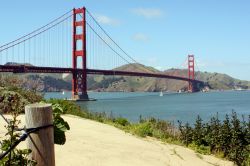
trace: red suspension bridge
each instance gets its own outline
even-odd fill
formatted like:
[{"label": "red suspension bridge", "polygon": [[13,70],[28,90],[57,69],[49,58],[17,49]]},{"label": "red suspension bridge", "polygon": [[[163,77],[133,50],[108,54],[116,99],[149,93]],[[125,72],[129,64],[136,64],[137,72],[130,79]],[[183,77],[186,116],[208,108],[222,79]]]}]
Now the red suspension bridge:
[{"label": "red suspension bridge", "polygon": [[169,75],[150,71],[145,67],[144,72],[132,71],[123,71],[119,70],[119,67],[126,64],[137,66],[138,62],[118,45],[99,24],[89,11],[84,8],[80,8],[76,9],[73,9],[47,24],[39,28],[34,31],[4,45],[0,46],[0,72],[27,73],[68,73],[72,74],[72,99],[88,99],[87,88],[87,74],[108,75],[134,76],[162,78],[180,80],[188,82],[188,92],[196,92],[204,83],[195,78],[195,60],[193,55],[188,55],[188,68],[187,77],[175,75]]}]

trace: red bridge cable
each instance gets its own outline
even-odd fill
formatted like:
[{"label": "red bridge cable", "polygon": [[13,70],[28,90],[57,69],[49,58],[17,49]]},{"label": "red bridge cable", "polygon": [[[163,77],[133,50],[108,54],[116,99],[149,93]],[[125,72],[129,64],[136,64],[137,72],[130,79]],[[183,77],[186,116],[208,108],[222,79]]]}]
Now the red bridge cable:
[{"label": "red bridge cable", "polygon": [[195,58],[195,65],[197,69],[197,72],[195,72],[195,79],[200,80],[200,70],[197,62]]},{"label": "red bridge cable", "polygon": [[10,44],[20,40],[28,36],[29,36],[34,33],[44,28],[53,23],[62,18],[66,15],[72,12],[72,10],[71,10],[67,12],[61,16],[57,18],[45,25],[33,31],[32,32],[25,35],[17,39],[5,44],[1,46],[0,47],[1,48],[6,46]]},{"label": "red bridge cable", "polygon": [[[86,10],[89,15],[94,21],[98,26],[105,34],[121,51],[128,57],[133,61],[138,64],[141,64],[138,62],[133,58],[118,45],[110,36],[101,26],[91,13],[86,9]],[[153,72],[151,71],[145,67],[143,65],[142,67],[151,73]],[[97,33],[96,31],[95,33],[100,37],[101,36],[97,34]],[[114,51],[115,50],[111,48],[111,47],[110,45],[109,47]],[[131,63],[126,60],[130,65]],[[93,29],[92,26],[91,29]],[[80,16],[82,17],[81,14]],[[90,26],[88,23],[87,24]],[[107,44],[106,41],[105,43]],[[122,59],[124,59],[123,57]],[[119,55],[120,57],[120,54]]]},{"label": "red bridge cable", "polygon": [[123,57],[116,51],[102,38],[91,26],[87,21],[86,23],[89,27],[102,41],[115,53],[124,60],[128,63],[131,64],[130,62]]},{"label": "red bridge cable", "polygon": [[42,31],[41,31],[38,33],[37,33],[34,35],[21,41],[17,43],[7,47],[1,50],[0,51],[1,52],[17,45],[33,38],[47,31],[61,23],[66,20],[72,16],[72,13],[71,15],[65,18],[59,22],[58,22],[55,24]]},{"label": "red bridge cable", "polygon": [[86,9],[87,12],[98,26],[107,36],[121,51],[133,61],[136,63],[139,63],[133,58],[119,46],[110,36],[109,34],[108,36],[108,34],[101,26],[91,13],[87,10]]}]

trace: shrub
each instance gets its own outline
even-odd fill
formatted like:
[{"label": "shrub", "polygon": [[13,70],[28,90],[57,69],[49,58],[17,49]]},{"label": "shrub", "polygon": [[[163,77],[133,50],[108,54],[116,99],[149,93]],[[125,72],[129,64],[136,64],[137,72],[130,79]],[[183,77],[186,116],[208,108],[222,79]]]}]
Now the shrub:
[{"label": "shrub", "polygon": [[126,126],[130,124],[128,120],[124,118],[120,117],[119,117],[115,119],[114,118],[114,122],[122,126]]},{"label": "shrub", "polygon": [[192,149],[196,152],[201,154],[208,155],[210,154],[210,148],[207,146],[201,145],[199,146],[194,143],[192,143],[187,146]]},{"label": "shrub", "polygon": [[2,113],[10,113],[17,112],[18,114],[22,112],[24,112],[24,108],[26,104],[28,104],[30,103],[26,100],[28,99],[23,98],[18,92],[10,91],[4,89],[0,89],[0,108]]},{"label": "shrub", "polygon": [[148,136],[152,136],[152,132],[153,132],[151,125],[149,122],[143,122],[145,123],[140,123],[136,125],[134,125],[134,128],[132,130],[133,133],[139,136],[144,137]]},{"label": "shrub", "polygon": [[10,90],[7,88],[0,87],[0,108],[3,114],[4,113],[9,113],[12,111],[17,111],[13,108],[18,108],[19,109],[19,113],[24,113],[24,106],[30,103],[38,102],[41,101],[41,96],[38,95],[34,92],[29,91],[25,91],[20,89],[16,91],[14,90]]}]

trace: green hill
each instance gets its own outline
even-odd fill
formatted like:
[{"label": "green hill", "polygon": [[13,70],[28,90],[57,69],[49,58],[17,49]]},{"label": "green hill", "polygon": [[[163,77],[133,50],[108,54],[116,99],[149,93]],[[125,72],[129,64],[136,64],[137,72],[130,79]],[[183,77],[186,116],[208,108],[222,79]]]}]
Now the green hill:
[{"label": "green hill", "polygon": [[[183,89],[187,89],[188,83],[184,81],[180,81],[176,80],[155,78],[138,77],[118,76],[112,76],[92,75],[88,75],[88,89],[94,91],[147,91],[151,92],[158,91],[175,91]],[[14,74],[14,75],[22,80],[22,86],[28,89],[36,89],[40,91],[56,91],[71,90],[71,75],[53,74]],[[220,89],[227,90],[237,88],[250,89],[250,82],[237,79],[231,77],[225,74],[216,73],[200,72],[195,72],[198,79],[208,83],[209,87],[212,89]],[[140,64],[130,64],[128,65],[124,65],[119,67],[113,70],[127,71],[142,72],[161,73],[171,75],[176,75],[180,76],[187,77],[187,70],[175,69],[171,69],[164,71],[160,71],[152,67],[145,66]],[[1,75],[13,76],[13,74],[8,73],[7,75],[6,73]]]},{"label": "green hill", "polygon": [[[88,76],[88,86],[90,90],[109,91],[175,91],[183,89],[187,89],[188,83],[184,81],[182,81],[167,79],[154,78],[138,77],[114,76]],[[211,89],[220,89],[227,90],[236,88],[249,89],[250,87],[250,81],[244,81],[233,78],[225,74],[214,73],[202,72],[196,72],[197,78],[202,81],[207,82]],[[132,65],[125,65],[115,69],[116,70],[129,71],[144,72],[161,73],[171,75],[176,75],[186,77],[188,72],[187,70],[174,69],[170,69],[162,72],[158,70],[151,67],[144,66],[140,64],[134,64]]]}]

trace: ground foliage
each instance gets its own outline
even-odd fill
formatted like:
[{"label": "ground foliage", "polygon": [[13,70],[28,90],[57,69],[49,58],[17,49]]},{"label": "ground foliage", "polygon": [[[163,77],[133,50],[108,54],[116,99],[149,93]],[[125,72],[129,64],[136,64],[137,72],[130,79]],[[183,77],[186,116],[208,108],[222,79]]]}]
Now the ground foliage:
[{"label": "ground foliage", "polygon": [[33,83],[32,81],[30,88],[24,88],[24,85],[28,83],[30,83],[26,81],[28,80],[22,79],[20,77],[12,75],[4,75],[0,74],[0,87],[2,87],[6,89],[6,90],[13,91],[20,93],[21,95],[27,99],[32,103],[39,101],[40,101],[43,99],[43,95],[41,93],[37,93],[38,91],[38,83]]},{"label": "ground foliage", "polygon": [[[15,142],[20,138],[21,132],[14,130],[21,123],[17,119],[18,115],[24,113],[25,105],[32,103],[39,102],[44,98],[39,94],[32,90],[24,90],[18,87],[17,88],[18,83],[18,79],[13,82],[13,77],[11,81],[7,81],[3,82],[0,78],[0,82],[1,86],[4,85],[4,87],[0,87],[0,113],[9,114],[13,118],[8,119],[8,123],[5,127],[7,131],[5,135],[0,142],[0,151],[4,152]],[[60,116],[64,111],[60,104],[52,104],[53,116],[54,122],[53,120],[54,128],[54,140],[55,144],[59,144],[61,145],[65,144],[66,140],[65,132],[70,129],[68,123]],[[11,165],[15,166],[26,165],[36,165],[35,161],[29,159],[28,156],[32,151],[29,149],[19,149],[15,148],[12,152],[0,161],[0,165]],[[7,82],[11,82],[14,84],[7,84]]]},{"label": "ground foliage", "polygon": [[209,154],[215,154],[221,157],[227,158],[232,161],[236,164],[240,166],[250,166],[250,114],[247,120],[243,117],[244,118],[239,118],[236,113],[237,112],[232,111],[231,115],[226,115],[224,120],[219,120],[218,114],[210,119],[210,121],[206,123],[198,116],[193,128],[187,122],[184,126],[180,121],[179,125],[180,135],[180,139],[182,143],[202,153]]},{"label": "ground foliage", "polygon": [[209,122],[204,122],[199,115],[197,118],[195,124],[191,125],[189,123],[183,124],[179,121],[179,127],[176,127],[175,124],[171,123],[167,121],[153,118],[147,118],[145,119],[140,116],[138,123],[130,123],[127,119],[120,117],[114,117],[112,113],[111,114],[90,112],[86,109],[82,109],[72,101],[67,101],[56,99],[50,99],[48,102],[60,104],[64,111],[63,114],[70,114],[97,121],[103,123],[107,123],[126,131],[141,137],[146,137],[148,136],[156,138],[166,142],[184,145],[194,150],[199,153],[204,154],[213,154],[219,157],[228,159],[232,161],[236,164],[240,166],[250,166],[250,116],[246,118],[239,118],[234,110],[231,115],[226,115],[223,120],[219,120],[218,115],[215,116],[210,119]]},{"label": "ground foliage", "polygon": [[[8,122],[5,127],[7,131],[7,132],[4,137],[4,139],[0,141],[0,149],[2,152],[7,151],[10,147],[15,142],[20,138],[21,134],[20,132],[15,130],[15,129],[20,123],[20,122],[17,118],[19,114],[23,111],[24,107],[24,106],[29,102],[25,99],[18,93],[11,91],[1,90],[3,91],[0,91],[1,96],[0,99],[0,110],[4,110],[4,112],[8,112],[12,117]],[[28,156],[31,152],[31,150],[29,149],[14,149],[6,156],[0,161],[0,165],[3,166],[7,165],[10,166],[30,165],[34,165],[37,163],[33,160],[29,160]]]}]

